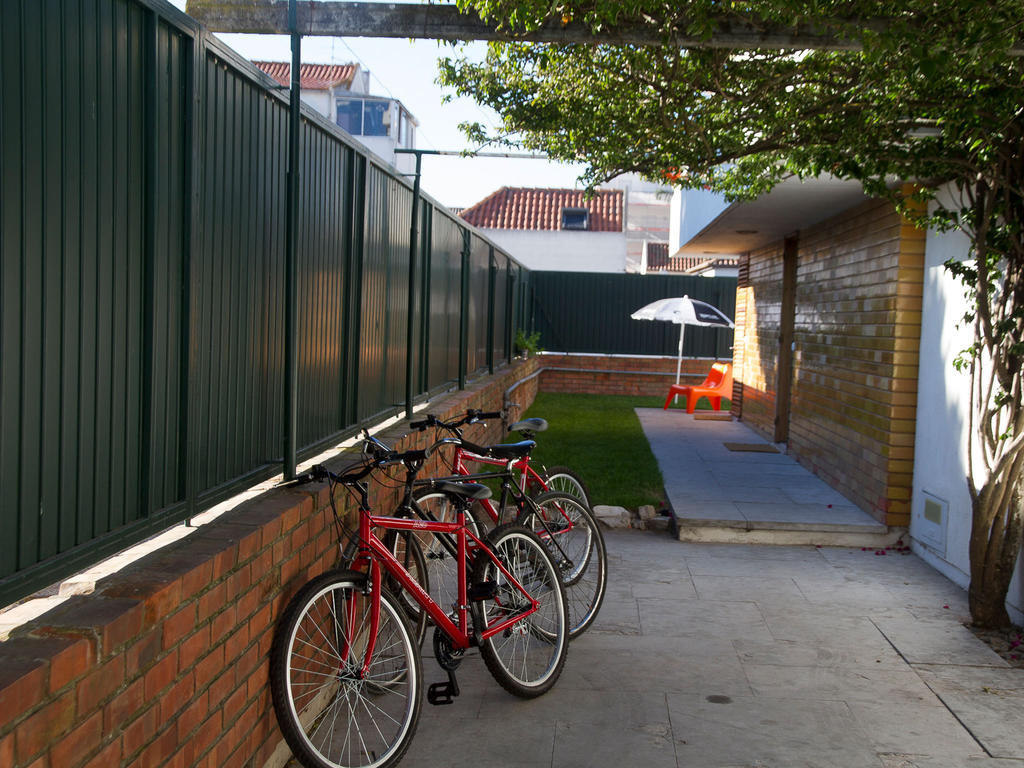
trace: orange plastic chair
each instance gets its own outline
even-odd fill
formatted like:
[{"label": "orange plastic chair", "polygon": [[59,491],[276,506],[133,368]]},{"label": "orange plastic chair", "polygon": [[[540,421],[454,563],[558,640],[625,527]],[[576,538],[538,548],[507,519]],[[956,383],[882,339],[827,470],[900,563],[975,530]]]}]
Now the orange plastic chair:
[{"label": "orange plastic chair", "polygon": [[703,396],[708,397],[713,409],[719,412],[721,404],[722,397],[732,398],[732,363],[715,363],[704,381],[699,386],[679,385],[671,385],[663,409],[667,409],[674,396],[679,395],[687,398],[686,413],[693,413],[698,400]]}]

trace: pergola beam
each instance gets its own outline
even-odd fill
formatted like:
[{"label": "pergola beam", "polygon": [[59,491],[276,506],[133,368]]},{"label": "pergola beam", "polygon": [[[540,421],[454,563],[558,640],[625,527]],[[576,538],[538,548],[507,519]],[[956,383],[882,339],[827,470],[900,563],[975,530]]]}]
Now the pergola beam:
[{"label": "pergola beam", "polygon": [[[478,15],[461,13],[456,6],[303,0],[299,5],[298,29],[301,35],[437,39],[452,41],[493,40],[588,44],[661,45],[667,43],[684,48],[860,50],[860,42],[842,37],[836,29],[803,27],[790,28],[726,21],[707,39],[679,34],[667,40],[659,30],[643,23],[626,21],[616,27],[596,33],[580,22],[551,20],[535,31],[525,33],[496,28],[493,23],[481,20]],[[273,0],[188,0],[185,11],[214,32],[265,34],[284,34],[288,32],[287,3]]]}]

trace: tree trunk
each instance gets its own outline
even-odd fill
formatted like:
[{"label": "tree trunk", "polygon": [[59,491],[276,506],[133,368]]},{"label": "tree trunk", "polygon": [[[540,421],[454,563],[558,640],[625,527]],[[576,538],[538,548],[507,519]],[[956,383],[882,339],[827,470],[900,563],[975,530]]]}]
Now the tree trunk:
[{"label": "tree trunk", "polygon": [[[971,581],[968,594],[972,623],[980,628],[997,629],[1011,624],[1006,607],[1006,599],[1024,534],[1024,500],[1021,495],[1019,479],[1015,477],[998,484],[995,478],[972,500],[974,527],[971,537]],[[1003,484],[1010,481],[1015,486],[1006,504]]]}]

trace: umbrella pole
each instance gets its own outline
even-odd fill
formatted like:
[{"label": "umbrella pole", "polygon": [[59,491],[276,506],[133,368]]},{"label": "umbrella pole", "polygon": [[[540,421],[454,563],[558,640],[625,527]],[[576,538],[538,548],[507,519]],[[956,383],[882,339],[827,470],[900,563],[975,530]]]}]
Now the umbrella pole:
[{"label": "umbrella pole", "polygon": [[[685,323],[680,323],[680,334],[679,338],[677,362],[676,385],[678,386],[680,382],[681,365],[683,349],[683,342],[685,327]],[[678,395],[676,395],[673,401],[674,405],[678,403]]]}]

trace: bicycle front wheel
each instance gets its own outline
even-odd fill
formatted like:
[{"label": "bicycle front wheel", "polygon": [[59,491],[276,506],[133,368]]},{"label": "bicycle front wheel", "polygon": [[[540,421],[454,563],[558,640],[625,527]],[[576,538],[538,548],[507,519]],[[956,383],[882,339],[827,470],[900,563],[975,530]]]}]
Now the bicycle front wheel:
[{"label": "bicycle front wheel", "polygon": [[520,522],[536,532],[547,548],[559,571],[566,596],[571,640],[578,637],[593,623],[603,602],[607,584],[607,560],[604,539],[596,520],[587,506],[574,496],[553,491],[538,496],[520,517]]},{"label": "bicycle front wheel", "polygon": [[[307,768],[383,768],[396,764],[411,744],[420,712],[422,679],[419,655],[399,602],[386,591],[365,594],[366,576],[352,571],[331,571],[306,584],[290,601],[276,629],[270,660],[270,679],[273,703],[281,730],[296,759]],[[376,634],[371,636],[371,614],[376,596],[379,600],[379,620]]]},{"label": "bicycle front wheel", "polygon": [[[478,632],[484,635],[528,610],[533,599],[539,603],[537,610],[484,639],[481,644],[481,654],[488,669],[499,684],[509,692],[522,698],[532,698],[543,694],[554,685],[563,668],[569,639],[564,595],[556,569],[544,546],[533,532],[519,525],[507,524],[494,529],[487,538],[489,552],[479,552],[472,577],[474,585],[488,585],[491,597],[473,603],[473,615]],[[489,553],[502,565],[499,569]],[[526,592],[521,591],[511,579],[515,580]]]}]

